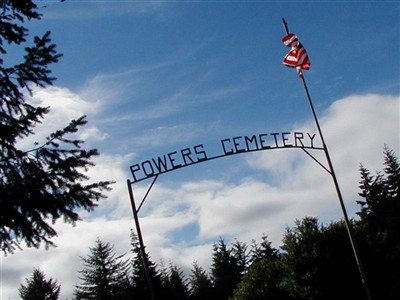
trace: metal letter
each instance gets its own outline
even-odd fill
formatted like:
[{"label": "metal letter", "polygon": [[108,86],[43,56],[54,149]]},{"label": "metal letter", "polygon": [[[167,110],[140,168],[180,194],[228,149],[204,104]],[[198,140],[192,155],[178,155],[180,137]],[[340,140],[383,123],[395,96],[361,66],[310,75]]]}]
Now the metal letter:
[{"label": "metal letter", "polygon": [[225,146],[225,142],[227,142],[231,143],[231,140],[229,139],[225,139],[221,140],[221,143],[224,151],[224,155],[229,155],[234,153],[233,149],[231,147],[231,151],[229,152],[227,152]]},{"label": "metal letter", "polygon": [[205,150],[198,151],[199,148],[203,149],[204,148],[203,144],[199,144],[199,145],[194,146],[195,153],[198,155],[203,155],[203,157],[202,158],[198,157],[198,161],[204,161],[208,159],[207,155]]},{"label": "metal letter", "polygon": [[295,147],[299,146],[298,145],[297,142],[298,140],[303,148],[304,146],[304,145],[302,141],[302,140],[304,137],[303,133],[301,132],[294,132],[295,142]]},{"label": "metal letter", "polygon": [[286,135],[290,135],[292,133],[288,132],[283,132],[282,135],[283,146],[286,147],[291,147],[294,145],[290,144],[286,144],[286,141],[288,141],[288,137],[287,139]]},{"label": "metal letter", "polygon": [[174,161],[175,163],[175,158],[172,157],[172,156],[177,154],[177,153],[175,150],[174,152],[168,153],[168,155],[172,168],[174,169],[182,167],[182,165],[180,164],[175,164]]},{"label": "metal letter", "polygon": [[188,165],[188,162],[186,161],[186,157],[190,160],[190,164],[194,162],[190,155],[191,155],[191,151],[190,148],[186,148],[181,150],[182,157],[184,161],[184,164],[187,165]]},{"label": "metal letter", "polygon": [[257,149],[259,149],[257,141],[256,135],[254,135],[250,138],[249,138],[246,136],[244,136],[247,151],[253,150],[251,149],[249,146],[249,142],[255,144],[255,149],[252,149],[254,150]]},{"label": "metal letter", "polygon": [[135,173],[135,172],[140,170],[140,166],[137,164],[133,164],[135,165],[130,166],[131,171],[134,181],[138,180],[137,179]]},{"label": "metal letter", "polygon": [[236,140],[242,139],[242,137],[240,136],[236,136],[238,137],[234,137],[233,139],[235,147],[236,152],[238,153],[245,152],[245,149],[239,149],[238,146],[240,146],[240,142],[239,144]]},{"label": "metal letter", "polygon": [[261,147],[263,149],[270,149],[271,147],[270,145],[266,145],[264,144],[265,140],[263,139],[264,135],[265,137],[269,135],[267,134],[259,134],[259,138]]},{"label": "metal letter", "polygon": [[[144,172],[147,177],[153,176],[155,174],[154,169],[151,163],[151,161],[147,160],[143,162],[142,161],[141,165]],[[150,166],[151,170],[151,172],[149,173],[146,171],[145,164],[148,164]]]},{"label": "metal letter", "polygon": [[314,143],[313,145],[313,139],[315,138],[316,134],[313,134],[312,136],[308,133],[306,134],[309,136],[311,144],[311,148],[313,148]]},{"label": "metal letter", "polygon": [[279,147],[278,143],[277,138],[276,136],[280,134],[278,133],[271,133],[270,135],[274,136],[275,143],[277,148]]}]

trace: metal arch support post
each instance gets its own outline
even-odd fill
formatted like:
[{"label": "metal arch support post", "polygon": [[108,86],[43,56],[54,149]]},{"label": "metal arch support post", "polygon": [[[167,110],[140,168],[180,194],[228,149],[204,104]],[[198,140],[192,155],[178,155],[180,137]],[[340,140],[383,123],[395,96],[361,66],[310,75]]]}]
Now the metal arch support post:
[{"label": "metal arch support post", "polygon": [[[149,290],[150,294],[151,300],[155,300],[155,294],[153,282],[148,268],[148,263],[144,244],[140,225],[138,215],[138,210],[136,209],[136,205],[134,199],[132,188],[132,184],[130,180],[128,178],[127,183],[132,209],[136,229],[138,237],[141,255],[146,278],[147,280]],[[142,203],[143,205],[143,200]]]},{"label": "metal arch support post", "polygon": [[343,199],[339,185],[337,179],[330,156],[328,149],[325,142],[319,122],[310,96],[306,82],[303,75],[301,78],[305,89],[309,104],[311,108],[312,112],[320,137],[323,147],[326,158],[328,164],[329,172],[333,180],[342,212],[350,241],[356,261],[361,277],[367,298],[368,300],[372,300],[371,292],[370,291],[365,272],[359,252],[357,245],[355,241],[353,232],[351,224],[349,220]]},{"label": "metal arch support post", "polygon": [[[371,294],[365,273],[365,272],[354,236],[351,224],[348,217],[339,185],[337,179],[330,156],[329,152],[324,139],[322,132],[311,97],[303,74],[301,77],[303,84],[307,97],[313,116],[321,140],[328,165],[328,169],[325,167],[309,154],[313,159],[317,161],[331,176],[333,180],[342,212],[348,234],[355,258],[361,277],[365,292],[368,300],[372,300]],[[286,34],[289,34],[289,31],[287,23],[283,17],[282,20]]]}]

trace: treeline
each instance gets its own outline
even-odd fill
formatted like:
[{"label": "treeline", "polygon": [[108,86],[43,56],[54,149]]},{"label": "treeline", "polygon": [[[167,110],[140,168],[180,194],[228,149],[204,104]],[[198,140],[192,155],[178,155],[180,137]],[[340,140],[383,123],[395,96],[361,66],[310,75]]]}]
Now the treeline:
[{"label": "treeline", "polygon": [[[348,237],[344,222],[340,221],[323,224],[313,217],[307,217],[296,221],[294,226],[286,230],[279,249],[273,247],[267,236],[263,236],[259,242],[255,241],[250,245],[237,240],[228,246],[222,238],[213,246],[211,267],[208,271],[195,262],[189,275],[185,276],[180,268],[171,262],[168,267],[160,266],[154,263],[146,253],[156,299],[195,300],[221,300],[228,299],[243,300],[274,299],[285,300],[316,299],[367,299],[366,295]],[[360,194],[358,220],[351,221],[355,237],[360,253],[371,293],[373,299],[400,299],[400,273],[398,269],[400,265],[400,168],[399,161],[394,152],[384,148],[384,170],[372,175],[369,170],[361,166]],[[83,268],[78,275],[80,283],[75,287],[74,294],[75,299],[133,299],[144,300],[151,299],[140,252],[137,235],[131,234],[131,256],[117,255],[110,243],[97,239],[88,256],[82,258]],[[58,299],[61,287],[54,279],[47,279],[40,269],[35,269],[32,276],[19,288],[21,299]]]}]

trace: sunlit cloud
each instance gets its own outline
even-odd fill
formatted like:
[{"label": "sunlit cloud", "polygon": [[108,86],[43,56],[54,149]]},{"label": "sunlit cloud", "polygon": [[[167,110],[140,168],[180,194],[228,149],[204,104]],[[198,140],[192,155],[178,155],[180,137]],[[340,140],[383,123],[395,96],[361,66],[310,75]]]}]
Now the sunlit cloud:
[{"label": "sunlit cloud", "polygon": [[[85,115],[89,112],[95,114],[98,110],[98,104],[88,102],[77,94],[68,89],[55,86],[51,86],[46,88],[39,88],[37,87],[32,89],[32,96],[27,97],[27,102],[31,103],[32,105],[51,108],[49,112],[40,123],[37,124],[34,130],[35,134],[26,139],[21,140],[19,145],[23,148],[28,149],[32,149],[35,142],[41,144],[45,142],[45,138],[55,131],[68,125],[73,119],[77,119]],[[107,133],[101,132],[92,122],[84,127],[79,133],[81,138],[85,139],[104,140],[107,138]]]}]

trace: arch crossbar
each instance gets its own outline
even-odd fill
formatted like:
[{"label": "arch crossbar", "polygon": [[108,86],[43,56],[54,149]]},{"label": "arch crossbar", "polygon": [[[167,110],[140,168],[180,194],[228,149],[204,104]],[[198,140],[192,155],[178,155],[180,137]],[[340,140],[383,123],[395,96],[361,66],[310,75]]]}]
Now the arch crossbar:
[{"label": "arch crossbar", "polygon": [[207,161],[225,157],[244,153],[286,148],[297,148],[305,150],[308,155],[307,150],[324,150],[324,147],[315,146],[315,140],[316,134],[305,133],[301,132],[274,132],[272,133],[265,133],[241,136],[237,136],[230,138],[225,138],[220,141],[220,154],[210,155],[204,144],[199,144],[194,146],[185,148],[147,159],[135,164],[131,165],[130,168],[132,175],[132,182],[136,183],[153,177],[179,169]]}]

